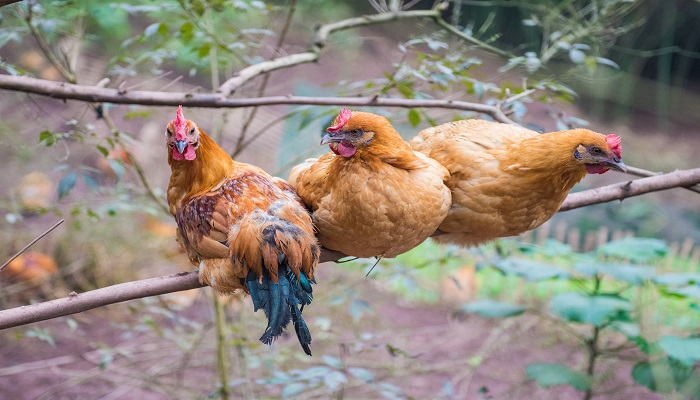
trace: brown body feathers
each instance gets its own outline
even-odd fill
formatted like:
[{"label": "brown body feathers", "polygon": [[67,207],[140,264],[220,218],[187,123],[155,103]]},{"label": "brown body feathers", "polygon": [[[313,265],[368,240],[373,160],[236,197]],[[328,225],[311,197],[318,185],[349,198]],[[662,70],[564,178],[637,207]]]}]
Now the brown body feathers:
[{"label": "brown body feathers", "polygon": [[539,226],[555,215],[571,188],[588,173],[603,173],[610,168],[626,170],[621,158],[619,138],[614,135],[607,136],[585,129],[578,129],[542,134],[516,126],[480,120],[463,120],[445,124],[424,130],[410,142],[413,148],[434,159],[449,170],[450,176],[446,183],[452,192],[452,207],[439,228],[444,234],[434,237],[437,241],[454,243],[467,246],[479,244],[496,238],[516,235]]}]

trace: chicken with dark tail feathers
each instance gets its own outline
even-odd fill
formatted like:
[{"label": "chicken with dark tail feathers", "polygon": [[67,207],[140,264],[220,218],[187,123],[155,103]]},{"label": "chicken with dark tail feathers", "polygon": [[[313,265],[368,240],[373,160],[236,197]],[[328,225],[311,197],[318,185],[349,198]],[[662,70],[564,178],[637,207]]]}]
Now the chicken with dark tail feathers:
[{"label": "chicken with dark tail feathers", "polygon": [[256,310],[263,309],[269,324],[260,339],[264,344],[272,344],[292,321],[299,341],[306,354],[310,355],[311,334],[302,316],[302,310],[313,300],[311,283],[315,283],[313,275],[319,259],[320,249],[315,237],[311,218],[292,187],[285,181],[271,176],[258,167],[235,161],[191,120],[185,119],[180,105],[175,118],[168,125],[165,133],[168,150],[168,161],[172,172],[167,192],[169,207],[178,224],[178,240],[185,249],[192,263],[199,266],[199,280],[221,294],[233,293],[239,289],[250,294]]}]

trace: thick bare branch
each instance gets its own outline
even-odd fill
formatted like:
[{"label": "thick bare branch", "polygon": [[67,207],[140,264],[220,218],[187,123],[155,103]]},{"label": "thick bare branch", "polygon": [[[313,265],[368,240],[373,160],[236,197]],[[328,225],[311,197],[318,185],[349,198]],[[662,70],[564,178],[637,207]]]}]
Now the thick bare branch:
[{"label": "thick bare branch", "polygon": [[688,170],[680,170],[673,172],[611,185],[570,194],[562,205],[559,211],[565,211],[590,205],[603,203],[632,197],[651,192],[665,190],[677,187],[689,187],[694,185],[700,183],[700,168]]},{"label": "thick bare branch", "polygon": [[0,0],[0,7],[2,7],[11,4],[20,2],[23,0]]},{"label": "thick bare branch", "polygon": [[0,311],[0,329],[4,329],[77,313],[111,304],[147,297],[202,287],[200,283],[196,272],[189,272],[119,284],[78,294],[72,293],[66,297],[41,303]]},{"label": "thick bare branch", "polygon": [[136,104],[154,106],[174,106],[181,105],[191,107],[218,108],[234,108],[255,106],[292,104],[303,105],[370,106],[413,108],[433,108],[454,109],[484,113],[501,122],[515,124],[499,108],[485,104],[446,100],[427,100],[373,97],[324,97],[278,96],[238,99],[230,99],[214,93],[198,93],[147,91],[122,91],[118,89],[104,88],[51,81],[23,76],[0,75],[0,89],[31,93],[59,99],[68,99],[89,102],[106,102],[118,104]]},{"label": "thick bare branch", "polygon": [[[72,294],[64,298],[0,311],[0,330],[68,315],[107,305],[135,299],[191,289],[201,287],[196,271],[125,283],[94,290],[80,294]],[[586,206],[625,198],[676,187],[685,187],[700,183],[700,168],[688,170],[681,170],[657,176],[606,186],[569,195],[559,211],[565,211]],[[338,260],[343,254],[323,249],[321,257],[324,261]]]}]

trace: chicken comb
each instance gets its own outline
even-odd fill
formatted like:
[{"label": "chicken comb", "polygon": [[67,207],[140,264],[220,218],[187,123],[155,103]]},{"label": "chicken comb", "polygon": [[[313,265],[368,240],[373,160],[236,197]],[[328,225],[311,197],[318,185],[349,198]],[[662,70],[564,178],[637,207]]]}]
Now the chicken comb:
[{"label": "chicken comb", "polygon": [[352,115],[352,113],[349,109],[345,108],[340,111],[338,116],[334,120],[335,124],[327,129],[327,131],[333,133],[337,132],[348,122]]},{"label": "chicken comb", "polygon": [[606,141],[611,150],[615,155],[616,157],[621,158],[621,153],[622,149],[621,144],[621,139],[619,136],[612,134],[606,136]]},{"label": "chicken comb", "polygon": [[186,140],[186,120],[183,113],[181,104],[178,108],[174,124],[176,132],[176,140]]}]

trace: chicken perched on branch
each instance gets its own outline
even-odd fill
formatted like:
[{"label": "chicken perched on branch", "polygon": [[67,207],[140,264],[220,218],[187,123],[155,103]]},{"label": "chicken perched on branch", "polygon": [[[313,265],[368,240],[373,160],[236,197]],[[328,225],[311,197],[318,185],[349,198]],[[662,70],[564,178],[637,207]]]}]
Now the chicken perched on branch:
[{"label": "chicken perched on branch", "polygon": [[620,138],[615,135],[604,135],[585,129],[578,129],[542,134],[517,126],[480,120],[461,120],[426,129],[410,142],[413,148],[434,159],[447,168],[451,174],[446,184],[452,190],[452,205],[446,218],[439,227],[440,234],[433,238],[439,242],[471,246],[501,237],[512,236],[536,228],[552,217],[558,210],[571,188],[587,174],[603,174],[611,168],[626,172],[626,166],[621,160]]},{"label": "chicken perched on branch", "polygon": [[421,154],[413,152],[385,117],[369,113],[342,109],[320,144],[329,144],[331,152],[318,159],[310,159],[293,169],[290,175],[290,182],[310,209],[318,232],[319,242],[326,248],[359,257],[394,257],[415,247],[431,235],[446,215],[450,204],[450,192],[443,182],[448,176],[447,170],[436,162]]},{"label": "chicken perched on branch", "polygon": [[178,224],[178,239],[185,248],[192,263],[199,266],[199,279],[222,295],[241,289],[251,294],[255,310],[263,309],[268,319],[268,326],[260,340],[269,345],[280,335],[291,320],[304,351],[310,356],[310,333],[302,317],[302,309],[312,301],[313,274],[319,258],[320,248],[315,238],[311,218],[292,187],[281,179],[272,177],[258,167],[235,161],[193,122],[184,118],[181,106],[174,119],[168,124],[166,132],[168,159],[172,172],[167,192],[169,207]]}]

